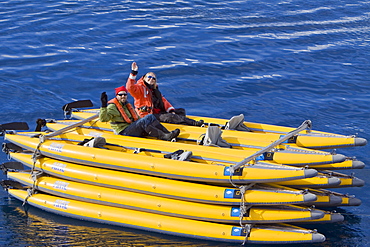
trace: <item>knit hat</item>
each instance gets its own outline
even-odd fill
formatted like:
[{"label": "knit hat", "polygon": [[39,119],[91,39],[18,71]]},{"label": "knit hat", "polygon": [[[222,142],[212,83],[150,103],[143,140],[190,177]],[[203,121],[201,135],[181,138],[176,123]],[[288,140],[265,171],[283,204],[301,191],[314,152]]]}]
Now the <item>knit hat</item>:
[{"label": "knit hat", "polygon": [[115,92],[116,96],[119,92],[123,91],[127,92],[127,90],[125,86],[120,86],[122,87],[115,88]]}]

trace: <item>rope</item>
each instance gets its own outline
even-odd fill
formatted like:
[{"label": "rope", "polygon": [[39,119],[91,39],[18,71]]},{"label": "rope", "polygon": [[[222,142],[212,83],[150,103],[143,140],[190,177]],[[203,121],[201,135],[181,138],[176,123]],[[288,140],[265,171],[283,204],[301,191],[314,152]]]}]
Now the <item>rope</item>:
[{"label": "rope", "polygon": [[9,150],[6,146],[4,142],[2,145],[2,152],[3,152],[7,155],[7,159],[10,160],[11,160],[11,158]]},{"label": "rope", "polygon": [[202,134],[197,138],[199,139],[196,139],[197,146],[198,145],[202,145],[205,137],[205,134],[204,133]]},{"label": "rope", "polygon": [[[232,178],[235,172],[235,169],[234,171],[232,166],[231,165],[229,169],[230,169],[229,181],[231,184],[232,185],[235,187],[239,187],[237,185],[233,183]],[[252,166],[254,164],[248,164],[248,166]],[[241,169],[243,168],[239,168],[237,169]]]},{"label": "rope", "polygon": [[239,187],[241,195],[240,208],[239,221],[240,225],[246,233],[246,235],[242,245],[245,245],[249,236],[251,230],[253,226],[253,224],[244,224],[244,226],[242,221],[244,216],[251,207],[252,206],[246,206],[245,203],[245,194],[247,190],[255,185],[255,183],[252,183],[248,185],[243,185]]},{"label": "rope", "polygon": [[229,180],[230,184],[234,186],[235,187],[237,187],[237,185],[233,183],[232,179],[233,173],[230,172]]},{"label": "rope", "polygon": [[23,207],[27,202],[28,198],[32,196],[34,192],[33,189],[34,188],[30,188],[26,190],[28,191],[27,192],[28,194],[24,201],[22,205]]},{"label": "rope", "polygon": [[38,158],[42,157],[42,155],[40,149],[39,149],[42,143],[41,141],[40,141],[35,150],[32,156],[33,163],[31,171],[31,173],[33,173],[35,169],[36,163]]},{"label": "rope", "polygon": [[27,201],[29,198],[30,197],[35,193],[36,189],[36,183],[38,179],[38,177],[42,175],[44,173],[42,172],[33,172],[33,170],[30,174],[30,176],[33,181],[32,187],[28,189],[27,190],[28,195],[27,196],[24,201],[22,205],[23,207],[27,202]]},{"label": "rope", "polygon": [[244,240],[242,244],[242,245],[246,245],[244,244],[246,243],[249,236],[250,232],[253,227],[253,224],[246,224],[243,228],[243,229],[246,233],[245,239]]}]

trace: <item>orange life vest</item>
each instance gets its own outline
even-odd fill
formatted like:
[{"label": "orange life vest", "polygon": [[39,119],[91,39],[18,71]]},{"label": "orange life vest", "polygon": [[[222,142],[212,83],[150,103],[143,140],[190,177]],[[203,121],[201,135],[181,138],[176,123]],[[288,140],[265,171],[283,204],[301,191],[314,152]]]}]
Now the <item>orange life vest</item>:
[{"label": "orange life vest", "polygon": [[[152,95],[151,91],[147,88],[142,77],[136,83],[135,79],[132,79],[129,77],[126,84],[126,87],[130,94],[134,99],[134,103],[137,113],[142,117],[146,116],[146,115],[154,113],[159,113],[157,112],[153,112],[153,108]],[[162,101],[163,101],[166,112],[168,112],[172,109],[175,109],[166,99],[162,94]],[[143,111],[139,110],[141,108],[146,106],[147,107],[147,111]]]},{"label": "orange life vest", "polygon": [[[118,98],[115,98],[111,100],[107,103],[112,103],[116,105],[116,106],[123,118],[127,123],[132,123],[132,121],[125,111],[120,103],[117,99]],[[138,115],[130,103],[127,103],[126,106],[129,111],[131,115],[135,122],[136,121],[139,119]]]}]

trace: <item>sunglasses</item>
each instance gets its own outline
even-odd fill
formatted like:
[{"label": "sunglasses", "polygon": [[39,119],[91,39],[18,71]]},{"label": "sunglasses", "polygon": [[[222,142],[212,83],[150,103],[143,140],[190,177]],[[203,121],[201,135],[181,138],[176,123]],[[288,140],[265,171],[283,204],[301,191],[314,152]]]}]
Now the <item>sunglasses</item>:
[{"label": "sunglasses", "polygon": [[122,97],[123,96],[127,96],[127,94],[125,93],[121,94],[116,94]]},{"label": "sunglasses", "polygon": [[156,77],[152,76],[147,76],[147,79],[151,79],[156,80]]}]

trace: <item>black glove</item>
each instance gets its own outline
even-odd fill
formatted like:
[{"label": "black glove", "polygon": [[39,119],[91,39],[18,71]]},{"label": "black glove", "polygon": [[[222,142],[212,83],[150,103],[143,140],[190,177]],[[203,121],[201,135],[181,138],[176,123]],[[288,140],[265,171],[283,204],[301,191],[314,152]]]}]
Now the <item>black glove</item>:
[{"label": "black glove", "polygon": [[108,98],[106,92],[103,92],[101,95],[100,100],[101,98],[101,107],[107,107]]}]

